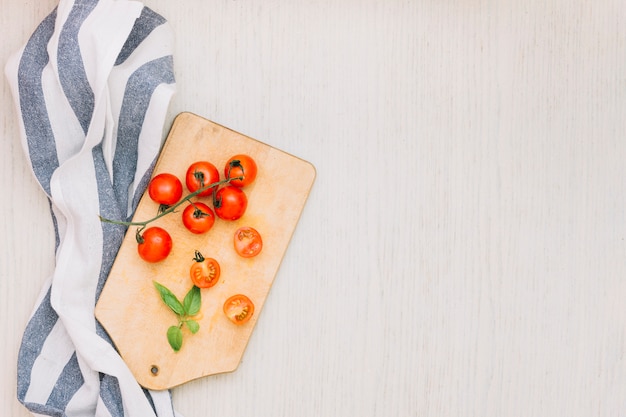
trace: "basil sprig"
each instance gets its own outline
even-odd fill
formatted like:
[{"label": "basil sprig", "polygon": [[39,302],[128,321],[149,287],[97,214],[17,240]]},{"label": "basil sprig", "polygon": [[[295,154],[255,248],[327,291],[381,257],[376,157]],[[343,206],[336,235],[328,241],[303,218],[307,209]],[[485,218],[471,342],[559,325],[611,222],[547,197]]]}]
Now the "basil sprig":
[{"label": "basil sprig", "polygon": [[192,334],[198,333],[200,327],[198,322],[191,318],[199,313],[201,305],[201,293],[199,288],[194,285],[185,296],[181,303],[174,293],[166,287],[155,281],[153,281],[155,287],[158,291],[162,300],[178,318],[178,324],[170,326],[167,331],[167,340],[174,351],[179,351],[182,346],[183,340],[183,335],[182,328],[185,324]]}]

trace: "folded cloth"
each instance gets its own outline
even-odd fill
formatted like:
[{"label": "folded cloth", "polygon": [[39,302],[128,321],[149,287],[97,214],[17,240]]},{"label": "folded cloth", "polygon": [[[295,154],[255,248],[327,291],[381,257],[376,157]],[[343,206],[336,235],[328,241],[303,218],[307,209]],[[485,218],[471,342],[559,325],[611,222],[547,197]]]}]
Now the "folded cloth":
[{"label": "folded cloth", "polygon": [[49,199],[56,236],[56,263],[54,271],[46,282],[24,333],[17,364],[17,397],[33,415],[119,417],[175,416],[169,391],[149,391],[140,387],[94,315],[95,305],[126,231],[123,226],[100,222],[98,215],[108,218],[129,219],[145,189],[161,145],[167,109],[175,88],[172,53],[173,43],[172,32],[165,19],[139,2],[124,0],[60,0],[58,6],[42,21],[26,44],[8,60],[5,70],[17,108],[22,144],[35,177]]}]

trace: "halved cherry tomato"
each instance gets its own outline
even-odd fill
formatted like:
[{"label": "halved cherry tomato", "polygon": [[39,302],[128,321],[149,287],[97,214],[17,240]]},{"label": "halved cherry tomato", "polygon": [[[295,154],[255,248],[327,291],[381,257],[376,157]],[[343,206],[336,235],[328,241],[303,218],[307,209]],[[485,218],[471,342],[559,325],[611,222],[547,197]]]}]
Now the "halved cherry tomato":
[{"label": "halved cherry tomato", "polygon": [[185,227],[194,234],[200,234],[208,232],[214,224],[215,218],[213,211],[205,204],[200,202],[194,202],[185,208],[182,215],[182,221]]},{"label": "halved cherry tomato", "polygon": [[142,234],[137,233],[138,249],[139,256],[146,261],[153,263],[164,260],[169,254],[172,248],[173,244],[171,237],[167,231],[159,227],[149,227]]},{"label": "halved cherry tomato", "polygon": [[174,204],[181,199],[183,190],[181,181],[175,176],[169,173],[162,173],[155,176],[150,182],[148,188],[149,195],[151,199],[160,204],[169,206]]},{"label": "halved cherry tomato", "polygon": [[244,154],[239,154],[231,157],[227,162],[224,169],[224,175],[226,179],[230,178],[243,177],[243,179],[234,179],[230,181],[230,184],[237,187],[244,187],[251,184],[255,179],[257,175],[257,165],[253,158]]},{"label": "halved cherry tomato", "polygon": [[231,186],[230,185],[219,189],[216,194],[214,204],[215,214],[220,218],[226,220],[237,220],[245,213],[247,206],[247,197],[244,191],[237,187]]},{"label": "halved cherry tomato", "polygon": [[242,294],[238,294],[232,296],[227,299],[223,306],[224,313],[235,325],[242,325],[250,320],[254,312],[254,305],[248,297]]},{"label": "halved cherry tomato", "polygon": [[241,256],[247,258],[253,257],[259,254],[262,250],[263,244],[261,236],[257,230],[251,227],[242,227],[237,230],[234,235],[234,247],[237,253]]},{"label": "halved cherry tomato", "polygon": [[219,280],[221,271],[219,263],[214,258],[206,258],[198,251],[196,251],[194,261],[190,269],[190,276],[194,285],[200,288],[209,288],[215,285]]},{"label": "halved cherry tomato", "polygon": [[[188,168],[185,178],[187,187],[189,191],[194,192],[204,187],[219,181],[219,173],[216,167],[211,163],[207,161],[198,161],[191,164]],[[212,196],[213,190],[217,187],[212,187],[198,194],[198,196]]]}]

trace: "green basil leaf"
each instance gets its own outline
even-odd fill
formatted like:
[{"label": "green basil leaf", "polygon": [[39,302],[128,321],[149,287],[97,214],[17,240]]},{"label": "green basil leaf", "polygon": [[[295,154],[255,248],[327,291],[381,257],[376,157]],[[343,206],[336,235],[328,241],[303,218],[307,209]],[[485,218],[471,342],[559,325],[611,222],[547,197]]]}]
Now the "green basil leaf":
[{"label": "green basil leaf", "polygon": [[198,314],[201,304],[201,292],[199,288],[194,285],[189,291],[186,295],[183,302],[186,315],[191,316]]},{"label": "green basil leaf", "polygon": [[183,306],[176,296],[172,293],[169,289],[155,281],[154,280],[154,284],[157,290],[158,290],[163,301],[173,312],[182,317],[185,313],[185,310]]},{"label": "green basil leaf", "polygon": [[181,330],[178,326],[170,326],[167,331],[167,338],[170,345],[174,351],[179,351],[182,345],[183,341],[183,334]]},{"label": "green basil leaf", "polygon": [[194,334],[198,332],[200,327],[198,322],[194,320],[190,319],[185,322],[192,334]]}]

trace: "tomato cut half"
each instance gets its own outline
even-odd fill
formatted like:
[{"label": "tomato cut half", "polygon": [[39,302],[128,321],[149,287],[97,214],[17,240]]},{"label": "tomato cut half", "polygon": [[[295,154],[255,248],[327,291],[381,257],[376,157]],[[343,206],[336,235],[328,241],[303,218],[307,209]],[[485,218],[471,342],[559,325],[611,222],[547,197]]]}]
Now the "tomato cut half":
[{"label": "tomato cut half", "polygon": [[190,269],[190,277],[195,286],[202,288],[209,288],[214,286],[219,280],[221,271],[219,263],[214,258],[206,258],[198,251],[196,251],[194,261]]},{"label": "tomato cut half", "polygon": [[262,237],[258,231],[251,227],[245,226],[236,230],[234,237],[234,247],[236,252],[241,256],[245,258],[253,257],[259,254],[263,247]]},{"label": "tomato cut half", "polygon": [[173,245],[172,239],[167,231],[159,227],[150,227],[141,234],[137,233],[138,251],[140,257],[147,262],[155,263],[164,260],[169,254]]},{"label": "tomato cut half", "polygon": [[230,321],[237,325],[242,325],[248,322],[251,318],[254,312],[254,305],[248,297],[242,294],[236,294],[227,299],[223,306],[224,313]]}]

